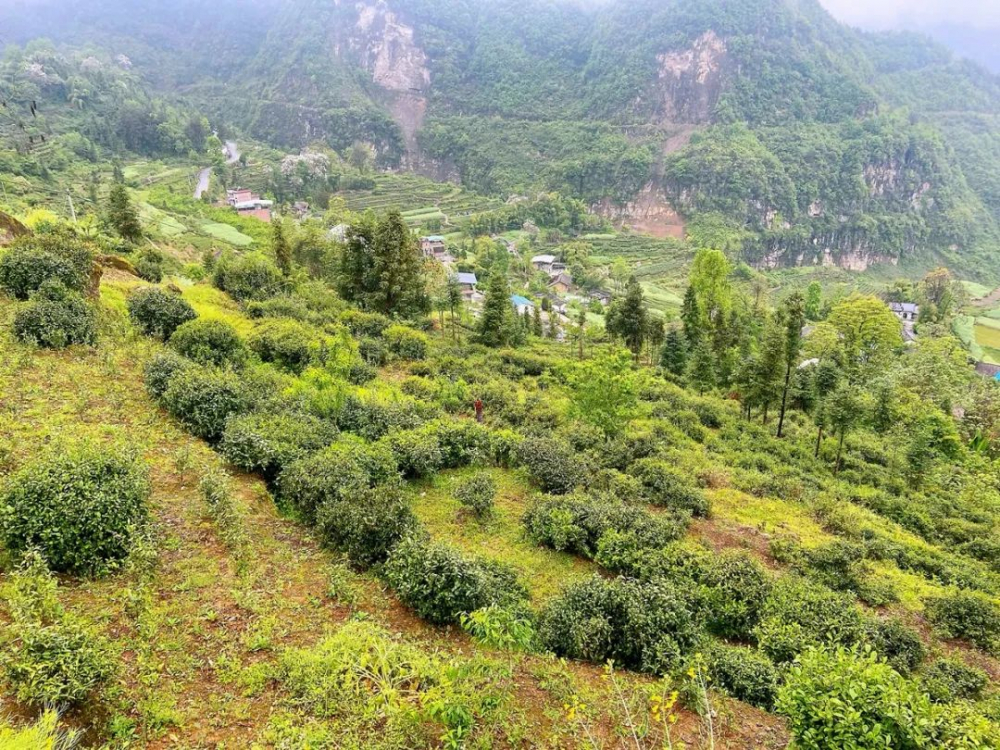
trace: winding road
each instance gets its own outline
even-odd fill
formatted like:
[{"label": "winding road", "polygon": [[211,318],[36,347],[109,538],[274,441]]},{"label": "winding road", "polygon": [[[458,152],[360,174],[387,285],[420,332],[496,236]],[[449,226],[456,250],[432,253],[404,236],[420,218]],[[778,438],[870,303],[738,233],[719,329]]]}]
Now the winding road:
[{"label": "winding road", "polygon": [[[200,200],[202,196],[208,189],[212,168],[208,167],[201,170],[198,174],[198,182],[194,194],[195,200]],[[225,154],[227,163],[232,164],[238,161],[241,155],[236,141],[226,141],[223,152]]]}]

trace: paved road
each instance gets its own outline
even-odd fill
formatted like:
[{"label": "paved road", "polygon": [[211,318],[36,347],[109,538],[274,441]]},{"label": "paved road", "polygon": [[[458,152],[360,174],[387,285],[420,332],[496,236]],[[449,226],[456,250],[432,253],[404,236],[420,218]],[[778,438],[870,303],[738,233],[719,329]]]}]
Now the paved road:
[{"label": "paved road", "polygon": [[[208,189],[212,168],[205,168],[199,172],[197,186],[194,193],[194,198],[199,201],[202,196]],[[226,141],[223,151],[227,159],[227,163],[232,164],[238,161],[241,155],[236,141]]]},{"label": "paved road", "polygon": [[211,168],[205,168],[198,173],[198,183],[193,197],[197,200],[200,200],[204,192],[208,191],[210,177],[212,170]]}]

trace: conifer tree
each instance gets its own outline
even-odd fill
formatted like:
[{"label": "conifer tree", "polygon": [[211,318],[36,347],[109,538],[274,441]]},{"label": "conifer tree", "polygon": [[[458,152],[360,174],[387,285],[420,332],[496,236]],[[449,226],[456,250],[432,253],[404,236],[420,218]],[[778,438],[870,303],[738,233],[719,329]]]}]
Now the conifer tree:
[{"label": "conifer tree", "polygon": [[457,343],[458,338],[457,317],[461,310],[463,300],[461,287],[456,278],[453,276],[448,279],[445,291],[445,295],[451,316],[451,324],[453,341]]},{"label": "conifer tree", "polygon": [[799,354],[801,349],[802,337],[801,331],[805,321],[804,301],[802,295],[794,292],[785,302],[783,320],[785,332],[784,345],[782,353],[785,367],[784,381],[782,391],[779,421],[777,429],[777,437],[782,437],[783,428],[787,405],[787,401],[793,368],[798,364]]},{"label": "conifer tree", "polygon": [[517,341],[514,329],[517,324],[514,310],[511,304],[509,286],[505,275],[497,270],[490,274],[489,281],[477,327],[477,339],[480,344],[495,348],[509,345]]},{"label": "conifer tree", "polygon": [[284,276],[290,276],[292,267],[292,255],[290,245],[285,235],[283,223],[280,218],[276,217],[272,224],[271,248],[277,265]]},{"label": "conifer tree", "polygon": [[110,226],[120,237],[128,242],[137,243],[142,239],[142,227],[138,213],[132,203],[124,184],[118,182],[113,185],[109,193],[107,212],[107,221]]},{"label": "conifer tree", "polygon": [[693,285],[689,285],[685,293],[682,304],[680,316],[682,321],[684,334],[688,350],[693,350],[701,337],[702,316],[699,301]]},{"label": "conifer tree", "polygon": [[696,346],[688,363],[687,376],[689,384],[701,394],[713,389],[716,384],[715,364],[713,354],[707,342],[701,341]]},{"label": "conifer tree", "polygon": [[636,360],[640,355],[645,341],[647,330],[647,312],[645,307],[643,289],[633,275],[627,283],[625,296],[614,301],[608,312],[606,320],[606,328],[609,334],[624,341]]},{"label": "conifer tree", "polygon": [[676,376],[682,375],[685,371],[687,360],[687,346],[682,332],[676,328],[672,328],[666,335],[663,347],[661,351],[661,366],[669,372]]},{"label": "conifer tree", "polygon": [[429,311],[430,303],[425,287],[422,258],[416,240],[398,210],[391,210],[381,221],[368,214],[350,228],[338,268],[338,289],[343,297],[358,304],[363,309],[401,317],[412,317]]},{"label": "conifer tree", "polygon": [[541,314],[541,306],[536,304],[533,308],[533,324],[532,328],[534,335],[540,338],[543,336],[543,324]]}]

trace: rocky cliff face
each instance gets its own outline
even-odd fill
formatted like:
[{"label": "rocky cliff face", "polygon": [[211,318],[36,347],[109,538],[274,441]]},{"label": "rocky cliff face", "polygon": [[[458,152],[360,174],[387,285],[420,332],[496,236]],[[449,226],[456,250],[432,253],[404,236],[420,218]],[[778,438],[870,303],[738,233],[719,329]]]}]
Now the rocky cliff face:
[{"label": "rocky cliff face", "polygon": [[657,117],[664,123],[686,123],[701,124],[709,122],[723,89],[727,75],[728,61],[726,42],[710,30],[703,34],[687,49],[662,53],[657,56],[658,72],[651,96],[654,100]]},{"label": "rocky cliff face", "polygon": [[402,166],[413,169],[420,166],[420,158],[416,135],[423,123],[427,106],[425,92],[430,88],[431,78],[426,52],[415,42],[414,28],[402,22],[384,1],[374,3],[358,3],[357,8],[357,21],[351,32],[348,45],[361,67],[371,74],[373,82],[382,89],[384,102],[402,132],[405,145],[405,153]]}]

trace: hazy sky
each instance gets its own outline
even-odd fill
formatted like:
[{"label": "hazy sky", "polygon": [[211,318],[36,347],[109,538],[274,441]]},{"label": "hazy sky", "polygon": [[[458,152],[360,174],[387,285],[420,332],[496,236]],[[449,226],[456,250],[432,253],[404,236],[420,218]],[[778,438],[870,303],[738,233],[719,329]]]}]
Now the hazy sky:
[{"label": "hazy sky", "polygon": [[850,24],[870,28],[926,28],[941,25],[967,26],[980,29],[1000,29],[1000,1],[996,0],[820,0],[834,16]]}]

